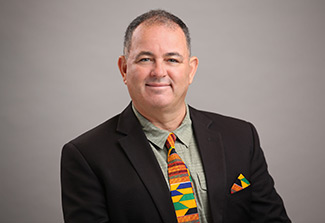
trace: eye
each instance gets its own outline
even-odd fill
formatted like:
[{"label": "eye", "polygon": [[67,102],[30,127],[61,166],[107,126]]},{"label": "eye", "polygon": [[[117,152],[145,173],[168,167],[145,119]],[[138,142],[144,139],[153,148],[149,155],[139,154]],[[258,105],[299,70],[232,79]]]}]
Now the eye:
[{"label": "eye", "polygon": [[179,61],[177,59],[171,58],[167,60],[169,61],[167,62],[175,63],[179,63]]},{"label": "eye", "polygon": [[149,58],[141,58],[141,60],[140,58],[138,62],[148,62],[152,60]]}]

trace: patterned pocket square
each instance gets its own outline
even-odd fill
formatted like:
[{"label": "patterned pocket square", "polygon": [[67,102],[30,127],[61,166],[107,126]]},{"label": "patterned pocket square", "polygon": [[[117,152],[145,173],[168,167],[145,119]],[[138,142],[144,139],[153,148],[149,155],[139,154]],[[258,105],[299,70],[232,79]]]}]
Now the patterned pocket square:
[{"label": "patterned pocket square", "polygon": [[238,192],[248,187],[249,185],[250,187],[250,182],[242,175],[244,174],[240,174],[233,185],[231,189],[231,194]]}]

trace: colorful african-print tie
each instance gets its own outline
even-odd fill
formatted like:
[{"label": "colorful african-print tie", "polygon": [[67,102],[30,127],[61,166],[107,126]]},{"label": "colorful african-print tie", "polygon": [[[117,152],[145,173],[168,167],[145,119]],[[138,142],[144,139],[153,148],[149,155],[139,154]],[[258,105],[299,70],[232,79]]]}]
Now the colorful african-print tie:
[{"label": "colorful african-print tie", "polygon": [[171,195],[175,210],[178,222],[184,222],[199,223],[199,217],[198,213],[191,180],[190,173],[185,164],[175,150],[175,145],[176,137],[174,133],[170,133],[168,137],[166,142],[166,146],[168,150],[168,174],[170,186]]}]

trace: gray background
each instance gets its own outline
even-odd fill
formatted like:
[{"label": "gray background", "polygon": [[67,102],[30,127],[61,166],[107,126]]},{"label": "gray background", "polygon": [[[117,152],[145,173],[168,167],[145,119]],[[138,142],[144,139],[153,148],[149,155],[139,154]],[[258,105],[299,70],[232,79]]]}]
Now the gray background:
[{"label": "gray background", "polygon": [[150,0],[124,1],[88,1],[78,0],[52,1],[30,0],[0,0],[0,74],[0,150],[0,222],[20,222],[47,223],[62,222],[59,175],[60,152],[64,143],[121,111],[130,101],[117,67],[117,59],[122,51],[122,40],[125,29],[129,22],[138,15],[152,8],[161,8],[169,10],[182,18],[188,25],[192,34],[193,54],[199,57],[200,63],[194,82],[190,89],[187,100],[194,107],[232,116],[251,121],[258,129],[270,170],[276,182],[276,188],[283,197],[288,213],[294,222],[325,222],[324,207],[324,148],[325,106],[324,99],[325,43],[325,1],[272,0],[266,1],[174,1],[154,1]]}]

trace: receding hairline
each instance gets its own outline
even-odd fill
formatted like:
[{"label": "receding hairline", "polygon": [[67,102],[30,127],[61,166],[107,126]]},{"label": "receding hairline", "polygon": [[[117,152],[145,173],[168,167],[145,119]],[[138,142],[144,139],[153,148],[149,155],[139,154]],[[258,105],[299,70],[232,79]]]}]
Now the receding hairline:
[{"label": "receding hairline", "polygon": [[129,47],[124,49],[128,51],[123,53],[125,54],[125,55],[129,53],[132,47],[132,43],[133,41],[134,35],[137,31],[145,29],[149,29],[153,27],[160,26],[164,27],[173,31],[179,30],[181,32],[186,43],[186,46],[188,49],[186,37],[184,33],[181,28],[177,24],[172,21],[171,21],[168,23],[153,22],[149,21],[144,21],[144,22],[138,25],[136,29],[135,28],[130,39]]},{"label": "receding hairline", "polygon": [[126,57],[130,51],[132,43],[133,35],[135,31],[138,27],[143,26],[149,27],[152,26],[159,25],[167,27],[176,30],[178,26],[178,28],[180,28],[183,34],[186,41],[186,45],[190,56],[191,54],[191,40],[188,27],[186,25],[182,20],[173,14],[168,12],[164,10],[152,10],[139,16],[132,21],[129,25],[125,33],[124,42],[124,47],[123,52]]}]

